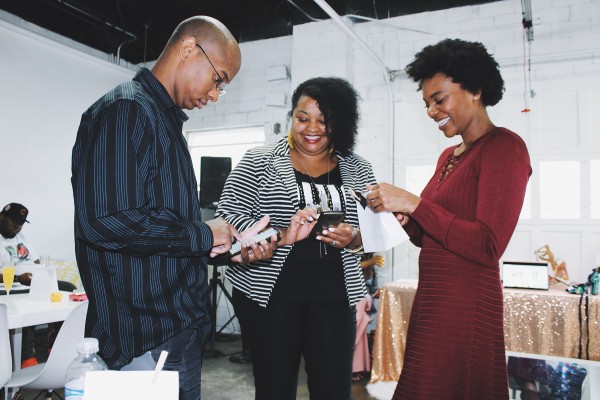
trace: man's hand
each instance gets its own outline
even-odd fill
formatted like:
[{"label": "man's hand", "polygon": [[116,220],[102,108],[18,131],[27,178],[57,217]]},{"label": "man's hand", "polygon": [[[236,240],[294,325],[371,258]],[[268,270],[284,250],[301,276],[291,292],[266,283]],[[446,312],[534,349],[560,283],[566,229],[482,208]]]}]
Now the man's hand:
[{"label": "man's hand", "polygon": [[241,240],[241,236],[234,227],[224,220],[224,219],[221,217],[204,222],[211,228],[213,235],[213,246],[211,250],[210,257],[214,257],[220,254],[225,254],[231,248],[233,237]]},{"label": "man's hand", "polygon": [[[14,281],[19,283],[25,285],[29,286],[31,282],[32,278],[32,274],[29,272],[27,272],[20,275],[15,275],[14,280]],[[3,283],[3,278],[1,273],[0,276],[0,283]]]},{"label": "man's hand", "polygon": [[28,272],[27,272],[20,275],[18,280],[21,284],[29,286],[31,283],[32,277],[32,273]]}]

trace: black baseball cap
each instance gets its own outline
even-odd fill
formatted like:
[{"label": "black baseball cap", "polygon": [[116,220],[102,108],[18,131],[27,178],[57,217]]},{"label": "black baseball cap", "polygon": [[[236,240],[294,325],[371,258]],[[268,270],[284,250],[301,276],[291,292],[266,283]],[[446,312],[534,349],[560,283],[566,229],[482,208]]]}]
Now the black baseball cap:
[{"label": "black baseball cap", "polygon": [[21,204],[17,203],[11,203],[2,208],[1,214],[12,219],[21,223],[30,222],[26,219],[28,215],[28,209]]}]

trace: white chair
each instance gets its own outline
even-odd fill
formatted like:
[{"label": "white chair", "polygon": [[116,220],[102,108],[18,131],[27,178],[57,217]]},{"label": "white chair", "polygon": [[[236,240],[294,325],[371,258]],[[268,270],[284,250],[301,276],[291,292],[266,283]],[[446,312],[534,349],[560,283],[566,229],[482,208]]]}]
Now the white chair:
[{"label": "white chair", "polygon": [[22,369],[13,372],[12,377],[6,385],[7,388],[24,388],[36,390],[53,390],[63,388],[65,383],[65,377],[66,371],[70,363],[76,358],[77,354],[76,348],[78,343],[84,336],[85,323],[88,306],[88,302],[83,302],[72,311],[62,325],[51,350],[47,362]]},{"label": "white chair", "polygon": [[0,387],[2,387],[10,380],[12,373],[12,354],[10,344],[9,332],[8,325],[7,308],[6,304],[0,304]]}]

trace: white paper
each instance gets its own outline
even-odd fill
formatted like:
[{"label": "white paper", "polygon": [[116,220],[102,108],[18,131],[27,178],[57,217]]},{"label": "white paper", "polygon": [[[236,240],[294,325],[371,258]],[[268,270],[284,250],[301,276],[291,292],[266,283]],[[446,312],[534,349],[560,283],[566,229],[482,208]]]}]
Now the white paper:
[{"label": "white paper", "polygon": [[58,287],[56,271],[55,267],[36,267],[33,271],[29,294],[29,298],[33,300],[50,302],[50,294],[53,292],[58,292]]},{"label": "white paper", "polygon": [[83,400],[131,400],[136,399],[153,400],[178,400],[179,396],[179,380],[177,371],[161,371],[156,380],[156,382],[152,383],[154,371],[90,371],[86,373],[84,392]]},{"label": "white paper", "polygon": [[363,208],[361,204],[357,201],[356,203],[361,234],[365,253],[380,252],[386,251],[410,239],[404,230],[398,221],[391,212],[386,212],[374,213],[369,207]]}]

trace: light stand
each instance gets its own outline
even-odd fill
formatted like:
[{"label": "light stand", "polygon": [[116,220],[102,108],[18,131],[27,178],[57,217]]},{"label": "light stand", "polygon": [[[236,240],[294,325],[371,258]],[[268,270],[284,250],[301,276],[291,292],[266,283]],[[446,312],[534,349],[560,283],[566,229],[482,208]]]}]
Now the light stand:
[{"label": "light stand", "polygon": [[216,326],[217,320],[217,292],[219,287],[232,305],[233,303],[233,298],[227,290],[221,278],[221,274],[218,269],[222,265],[216,264],[212,264],[212,276],[209,281],[210,295],[212,304],[211,305],[211,320],[212,318],[211,336],[208,347],[205,351],[204,356],[206,358],[217,358],[223,356],[223,353],[215,348],[216,337],[217,333],[221,333],[224,328],[230,323],[232,322],[235,317],[235,313],[229,319],[217,332]]}]

